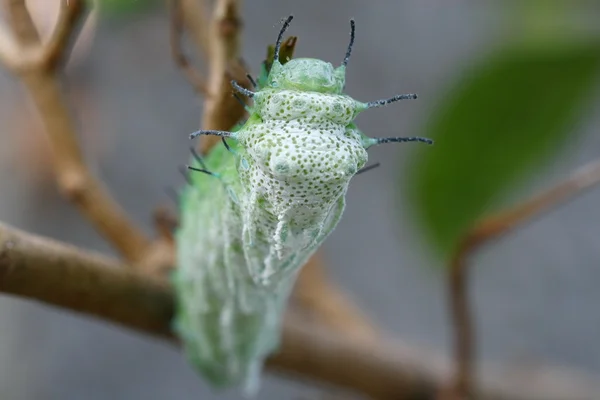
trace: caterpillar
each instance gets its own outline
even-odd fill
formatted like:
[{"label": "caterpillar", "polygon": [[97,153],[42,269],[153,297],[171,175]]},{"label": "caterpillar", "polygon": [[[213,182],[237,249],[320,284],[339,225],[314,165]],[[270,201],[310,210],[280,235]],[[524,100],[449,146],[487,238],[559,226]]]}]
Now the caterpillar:
[{"label": "caterpillar", "polygon": [[254,100],[247,110],[250,117],[235,132],[203,130],[190,134],[191,139],[207,134],[221,136],[225,146],[215,146],[204,159],[194,153],[189,168],[194,172],[180,198],[181,224],[176,234],[177,268],[173,281],[177,300],[174,328],[190,361],[215,388],[242,384],[249,395],[258,389],[261,370],[266,357],[278,348],[282,315],[298,272],[334,229],[343,214],[349,181],[366,165],[369,147],[385,143],[418,141],[432,144],[431,140],[418,137],[371,138],[363,134],[353,122],[359,112],[405,99],[416,99],[416,94],[406,94],[364,103],[344,94],[345,72],[351,54],[355,36],[355,22],[351,20],[350,42],[341,65],[336,68],[329,62],[309,58],[279,59],[283,35],[292,20],[292,15],[284,21],[276,41],[272,63],[253,91],[244,88],[232,81],[233,90]]}]

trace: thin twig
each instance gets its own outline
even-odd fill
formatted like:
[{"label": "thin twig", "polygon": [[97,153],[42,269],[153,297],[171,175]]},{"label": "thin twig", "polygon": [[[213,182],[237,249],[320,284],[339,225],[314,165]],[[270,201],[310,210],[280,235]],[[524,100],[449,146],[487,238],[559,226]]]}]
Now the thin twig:
[{"label": "thin twig", "polygon": [[94,225],[115,247],[129,262],[138,263],[149,245],[148,241],[143,232],[139,230],[100,182],[93,177],[87,168],[77,141],[73,119],[66,105],[66,100],[60,84],[56,76],[44,74],[30,74],[22,76],[22,80],[39,113],[49,138],[54,161],[54,166],[58,185],[63,193]]},{"label": "thin twig", "polygon": [[[175,343],[170,327],[175,305],[171,289],[166,281],[133,271],[109,258],[78,249],[70,245],[21,231],[0,223],[0,292],[15,295],[102,319],[144,333],[161,337]],[[280,351],[268,361],[269,369],[355,390],[374,399],[391,400],[407,399],[416,400],[433,399],[448,377],[449,365],[437,355],[390,340],[368,341],[352,339],[307,323],[290,312],[283,326],[283,339]],[[600,393],[597,379],[578,372],[547,368],[527,371],[511,368],[512,374],[507,376],[503,370],[491,367],[486,372],[476,393],[479,400],[553,400],[596,399]]]},{"label": "thin twig", "polygon": [[[240,0],[216,0],[212,14],[209,19],[207,0],[168,0],[178,2],[182,12],[183,22],[186,29],[195,46],[197,54],[204,56],[208,63],[208,79],[205,92],[210,93],[204,102],[204,107],[201,119],[201,128],[211,130],[230,130],[243,116],[246,110],[233,98],[230,83],[231,79],[237,80],[247,87],[246,71],[241,64],[239,55],[241,30]],[[199,147],[200,152],[206,153],[220,140],[209,137],[202,140]],[[175,42],[175,48],[172,52],[177,53],[179,44]]]},{"label": "thin twig", "polygon": [[17,48],[14,39],[11,34],[6,30],[4,26],[0,25],[0,62],[1,62],[11,69],[16,68],[19,63],[17,58],[19,57]]},{"label": "thin twig", "polygon": [[209,17],[207,0],[174,0],[178,1],[182,10],[184,25],[196,48],[198,54],[208,55],[209,49],[208,40],[209,32]]},{"label": "thin twig", "polygon": [[198,94],[209,95],[205,80],[202,75],[191,63],[185,54],[182,48],[183,24],[183,10],[181,4],[181,0],[169,0],[170,16],[170,45],[172,57],[175,63],[182,71],[194,90]]},{"label": "thin twig", "polygon": [[578,169],[563,181],[547,190],[536,195],[518,205],[483,219],[475,224],[463,238],[453,256],[451,260],[449,275],[449,293],[450,311],[453,323],[454,341],[455,376],[453,382],[453,393],[461,399],[467,398],[472,391],[473,383],[475,348],[475,331],[471,314],[468,292],[468,277],[469,267],[468,260],[475,251],[492,240],[508,233],[513,229],[554,208],[600,183],[600,161],[594,161]]},{"label": "thin twig", "polygon": [[43,47],[43,62],[47,63],[47,68],[55,68],[58,63],[62,60],[68,58],[68,53],[70,50],[70,41],[74,41],[75,37],[74,32],[79,22],[83,20],[82,16],[86,9],[84,2],[86,0],[61,0],[58,19],[53,31],[48,41]]},{"label": "thin twig", "polygon": [[[239,81],[242,86],[249,88],[245,70],[240,62],[241,30],[242,23],[240,14],[241,0],[217,0],[214,6],[213,13],[209,23],[208,48],[207,58],[208,62],[208,90],[211,96],[204,101],[201,127],[205,130],[229,130],[245,115],[245,109],[233,98],[230,82],[232,78]],[[219,138],[208,137],[202,140],[200,146],[200,151],[205,154],[211,147],[219,142]]]},{"label": "thin twig", "polygon": [[[99,181],[94,178],[86,167],[78,142],[74,120],[70,113],[57,69],[58,65],[54,62],[46,63],[32,60],[30,65],[12,70],[20,78],[37,109],[49,139],[53,156],[55,173],[59,188],[131,264],[139,263],[146,257],[149,241],[141,231],[132,222]],[[32,49],[43,51],[43,46],[23,0],[4,0],[8,15],[9,25],[13,28],[13,33],[21,47],[20,51],[26,52]],[[63,4],[62,16],[58,21],[65,26],[56,26],[49,48],[46,53],[51,59],[59,59],[66,54],[65,46],[74,39],[74,29],[85,13],[86,2],[81,0],[70,0],[70,5]]]},{"label": "thin twig", "polygon": [[7,21],[13,33],[18,44],[23,48],[35,46],[39,46],[40,42],[40,36],[28,10],[24,0],[3,0],[6,15],[8,16]]}]

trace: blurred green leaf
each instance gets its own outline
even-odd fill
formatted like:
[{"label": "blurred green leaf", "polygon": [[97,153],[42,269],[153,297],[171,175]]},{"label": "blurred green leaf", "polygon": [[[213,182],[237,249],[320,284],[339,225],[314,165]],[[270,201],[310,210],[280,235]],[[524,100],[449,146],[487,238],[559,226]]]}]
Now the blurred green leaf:
[{"label": "blurred green leaf", "polygon": [[479,218],[496,206],[505,193],[562,148],[574,133],[573,126],[591,97],[600,68],[600,42],[571,45],[527,47],[517,46],[503,48],[465,73],[453,90],[449,91],[432,118],[424,136],[435,139],[435,145],[422,150],[411,167],[409,195],[416,211],[417,222],[421,223],[434,246],[446,255],[453,249],[461,235]]},{"label": "blurred green leaf", "polygon": [[107,16],[117,16],[133,14],[146,10],[158,5],[159,0],[99,0],[100,11]]}]

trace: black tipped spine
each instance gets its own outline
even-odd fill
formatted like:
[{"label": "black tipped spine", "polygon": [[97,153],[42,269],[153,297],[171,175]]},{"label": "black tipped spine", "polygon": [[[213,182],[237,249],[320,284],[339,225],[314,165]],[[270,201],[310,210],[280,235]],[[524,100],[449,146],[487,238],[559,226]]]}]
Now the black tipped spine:
[{"label": "black tipped spine", "polygon": [[197,168],[189,165],[186,165],[186,168],[189,170],[203,173],[214,177],[218,177],[218,175],[206,169]]},{"label": "black tipped spine", "polygon": [[278,35],[274,51],[274,62],[279,62],[279,58],[280,48],[283,40],[283,36],[285,32],[288,28],[290,24],[293,19],[293,15],[290,15],[284,22],[282,27]]},{"label": "black tipped spine", "polygon": [[388,138],[380,138],[376,139],[378,145],[387,143],[391,143],[396,142],[396,143],[405,142],[422,142],[433,146],[434,142],[432,139],[420,137],[390,137]]},{"label": "black tipped spine", "polygon": [[248,106],[244,101],[237,93],[233,93],[233,97],[246,109]]},{"label": "black tipped spine", "polygon": [[348,63],[351,56],[352,51],[355,39],[355,23],[354,19],[351,19],[350,22],[351,28],[350,37],[350,41],[344,58],[342,64],[345,67]]},{"label": "black tipped spine", "polygon": [[226,137],[221,137],[222,142],[226,149],[228,151],[232,153],[234,153],[233,151],[227,142],[225,138]]},{"label": "black tipped spine", "polygon": [[209,130],[200,130],[190,134],[190,139],[193,139],[199,136],[204,135],[208,135],[224,137],[230,137],[232,136],[232,132],[227,131]]},{"label": "black tipped spine", "polygon": [[249,81],[253,87],[253,88],[257,88],[257,84],[255,80],[250,74],[246,74],[246,76]]},{"label": "black tipped spine", "polygon": [[232,80],[231,83],[232,87],[238,92],[246,96],[251,98],[254,97],[255,93],[247,89],[240,86],[236,81]]},{"label": "black tipped spine", "polygon": [[383,99],[369,102],[367,104],[368,108],[372,108],[384,106],[397,101],[404,100],[411,100],[416,99],[418,98],[417,94],[411,93],[409,94],[403,94],[397,95],[387,99]]},{"label": "black tipped spine", "polygon": [[207,167],[202,158],[197,152],[194,147],[190,147],[190,151],[193,157],[203,169],[207,169]]},{"label": "black tipped spine", "polygon": [[374,164],[364,167],[358,171],[357,171],[356,175],[362,174],[369,171],[379,167],[381,164],[378,162],[374,163]]}]

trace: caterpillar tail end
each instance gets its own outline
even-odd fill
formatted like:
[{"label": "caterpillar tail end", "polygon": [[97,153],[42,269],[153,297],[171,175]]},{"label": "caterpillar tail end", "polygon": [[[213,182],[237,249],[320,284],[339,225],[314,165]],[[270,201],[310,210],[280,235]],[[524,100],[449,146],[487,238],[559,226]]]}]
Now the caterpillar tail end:
[{"label": "caterpillar tail end", "polygon": [[222,368],[213,368],[213,366],[202,363],[197,360],[190,360],[196,369],[213,388],[218,390],[239,387],[241,387],[242,395],[247,399],[255,399],[261,386],[261,375],[263,367],[263,360],[255,361],[246,366],[241,374],[227,372]]},{"label": "caterpillar tail end", "polygon": [[243,384],[243,392],[244,397],[249,398],[255,398],[257,395],[260,388],[261,382],[261,376],[263,365],[263,361],[254,362],[249,365],[246,374]]}]

